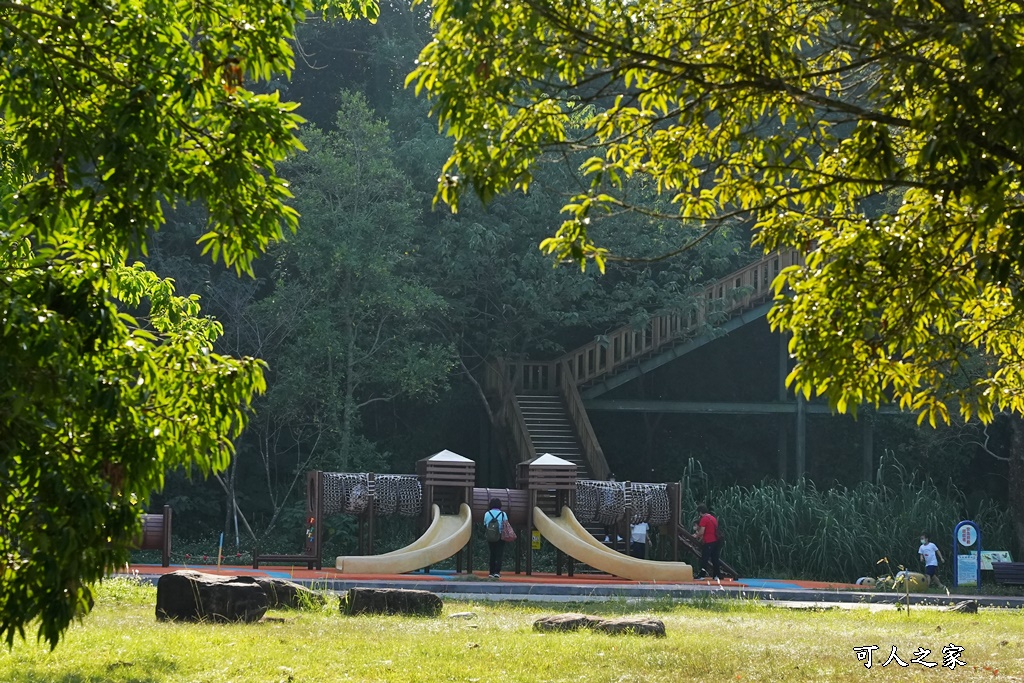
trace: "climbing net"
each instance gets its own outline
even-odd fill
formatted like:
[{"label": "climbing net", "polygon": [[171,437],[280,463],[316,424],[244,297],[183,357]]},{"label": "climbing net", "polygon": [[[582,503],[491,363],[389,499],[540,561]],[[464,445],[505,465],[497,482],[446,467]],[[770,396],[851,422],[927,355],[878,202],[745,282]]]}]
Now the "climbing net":
[{"label": "climbing net", "polygon": [[596,522],[607,525],[616,523],[622,519],[625,513],[625,490],[624,483],[587,480],[579,480],[576,484],[576,501],[574,513],[581,523],[587,523]]},{"label": "climbing net", "polygon": [[[574,513],[581,523],[595,522],[606,525],[616,524],[624,519],[626,512],[626,483],[588,480],[579,480],[576,485],[576,501]],[[629,483],[629,498],[632,511],[630,522],[634,524],[645,522],[655,526],[667,523],[671,515],[666,484]]]},{"label": "climbing net", "polygon": [[342,513],[358,515],[365,511],[369,503],[369,479],[367,474],[339,473],[325,473],[323,475],[323,491],[322,512],[324,516]]},{"label": "climbing net", "polygon": [[374,513],[379,516],[389,516],[396,512],[401,515],[411,517],[420,514],[422,499],[422,489],[419,479],[414,475],[387,475],[381,474],[376,476],[376,487],[374,499]]},{"label": "climbing net", "polygon": [[422,488],[416,475],[376,475],[372,493],[369,475],[365,473],[332,473],[324,472],[323,477],[323,515],[327,516],[340,513],[359,515],[366,511],[372,498],[375,516],[388,516],[397,513],[404,516],[417,516],[420,512],[422,501]]},{"label": "climbing net", "polygon": [[631,483],[631,504],[633,508],[632,523],[635,524],[645,522],[653,526],[659,526],[667,523],[671,519],[669,498],[666,484]]}]

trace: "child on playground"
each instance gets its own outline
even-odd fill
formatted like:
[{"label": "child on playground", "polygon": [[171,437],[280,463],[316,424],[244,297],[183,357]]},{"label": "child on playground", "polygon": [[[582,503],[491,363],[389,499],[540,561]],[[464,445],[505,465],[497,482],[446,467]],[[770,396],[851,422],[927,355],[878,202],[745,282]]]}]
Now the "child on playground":
[{"label": "child on playground", "polygon": [[943,585],[937,576],[938,565],[940,561],[944,561],[941,552],[935,544],[930,542],[928,533],[923,532],[920,537],[920,546],[918,551],[921,562],[925,565],[925,573],[928,578],[928,586],[931,587],[933,580],[939,588],[943,588]]}]

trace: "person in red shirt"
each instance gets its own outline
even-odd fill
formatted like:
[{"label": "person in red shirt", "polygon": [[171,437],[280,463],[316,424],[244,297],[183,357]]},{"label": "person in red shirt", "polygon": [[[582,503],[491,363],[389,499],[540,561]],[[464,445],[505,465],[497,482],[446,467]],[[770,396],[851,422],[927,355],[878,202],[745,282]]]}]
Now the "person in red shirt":
[{"label": "person in red shirt", "polygon": [[696,527],[696,537],[702,544],[702,555],[698,576],[704,575],[709,566],[713,570],[710,574],[716,581],[720,579],[719,559],[720,551],[720,541],[718,533],[718,521],[709,511],[708,507],[702,503],[696,508],[699,516]]}]

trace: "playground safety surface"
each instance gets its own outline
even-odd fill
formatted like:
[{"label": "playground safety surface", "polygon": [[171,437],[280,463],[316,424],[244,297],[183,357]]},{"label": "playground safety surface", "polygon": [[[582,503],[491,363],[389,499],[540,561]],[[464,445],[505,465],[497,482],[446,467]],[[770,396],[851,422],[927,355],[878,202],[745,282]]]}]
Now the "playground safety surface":
[{"label": "playground safety surface", "polygon": [[[621,598],[630,599],[692,599],[706,596],[804,603],[840,603],[893,604],[906,601],[903,594],[871,591],[861,586],[845,583],[749,578],[714,580],[707,579],[676,583],[631,581],[605,574],[578,573],[572,576],[543,573],[525,574],[503,573],[500,579],[489,579],[484,572],[458,573],[448,570],[436,570],[396,575],[370,574],[343,574],[330,568],[310,570],[303,567],[263,566],[258,568],[222,565],[175,565],[164,567],[157,565],[135,564],[127,567],[126,573],[155,582],[164,573],[185,569],[227,576],[261,576],[284,579],[323,590],[342,591],[355,587],[408,588],[431,591],[454,599],[559,602],[580,602]],[[961,600],[977,600],[981,606],[1024,608],[1024,596],[981,596],[961,594],[913,594],[909,597],[912,605],[945,605]]]}]

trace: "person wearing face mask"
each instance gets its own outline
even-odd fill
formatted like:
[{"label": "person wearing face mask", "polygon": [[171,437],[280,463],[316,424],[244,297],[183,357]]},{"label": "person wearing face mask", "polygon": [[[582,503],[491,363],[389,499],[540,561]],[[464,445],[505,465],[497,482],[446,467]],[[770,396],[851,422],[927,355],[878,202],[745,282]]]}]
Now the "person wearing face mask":
[{"label": "person wearing face mask", "polygon": [[940,550],[935,544],[929,541],[929,537],[927,533],[921,533],[920,540],[919,554],[921,562],[925,565],[925,573],[928,578],[928,585],[931,587],[933,580],[940,589],[944,587],[937,575],[937,571],[939,562],[944,560]]}]

